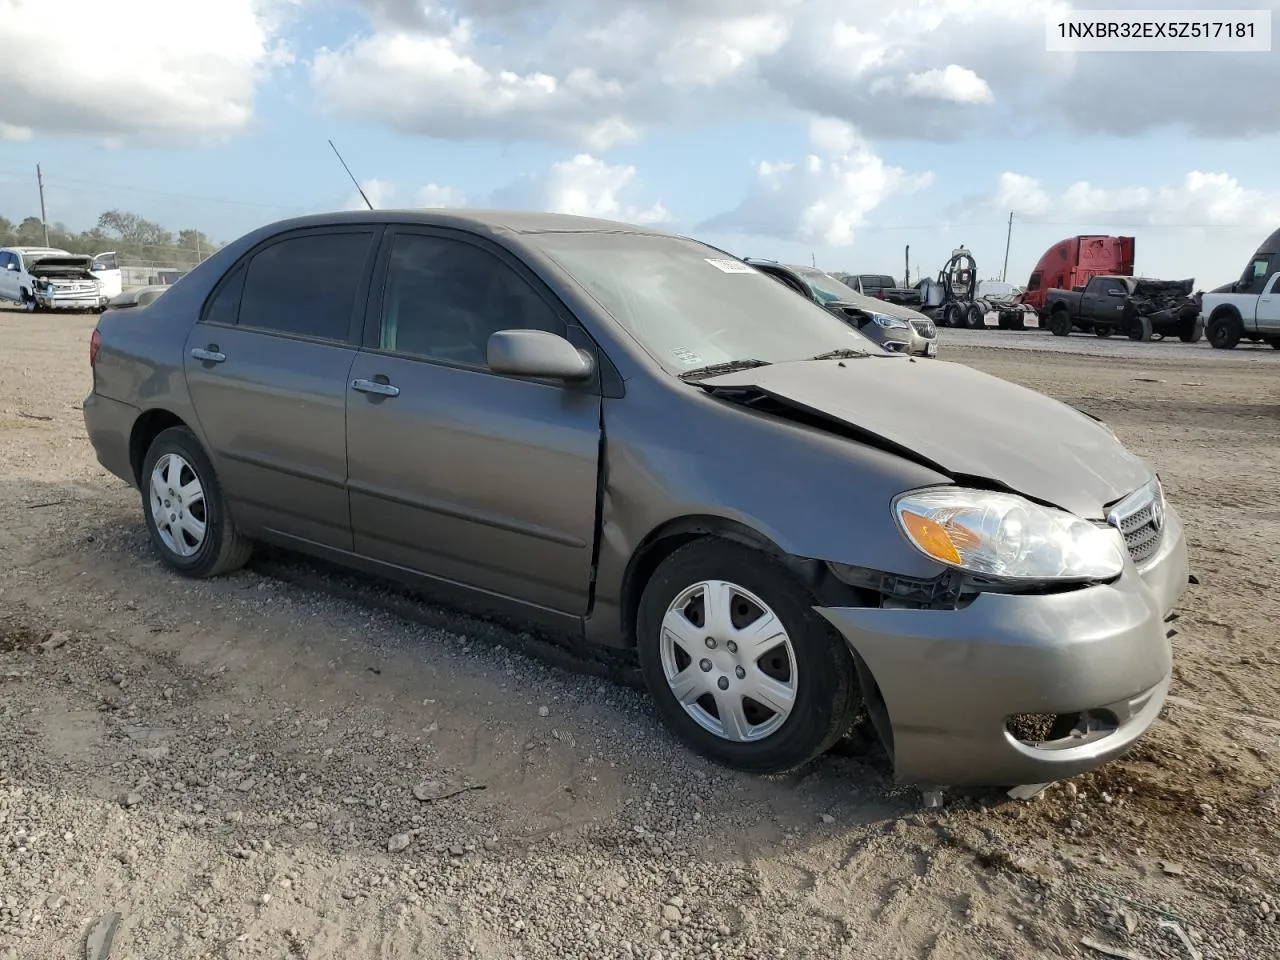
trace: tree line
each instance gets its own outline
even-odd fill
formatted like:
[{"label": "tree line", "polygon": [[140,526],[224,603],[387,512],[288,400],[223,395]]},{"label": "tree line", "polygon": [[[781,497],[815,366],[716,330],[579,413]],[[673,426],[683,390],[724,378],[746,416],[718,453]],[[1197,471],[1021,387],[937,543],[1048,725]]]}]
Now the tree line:
[{"label": "tree line", "polygon": [[[62,223],[50,223],[48,229],[48,245],[71,253],[92,255],[113,250],[123,259],[171,263],[191,267],[221,247],[197,229],[184,229],[174,232],[157,223],[127,211],[110,210],[101,214],[94,228],[76,233]],[[44,226],[38,217],[27,217],[18,223],[0,215],[0,246],[46,246]]]}]

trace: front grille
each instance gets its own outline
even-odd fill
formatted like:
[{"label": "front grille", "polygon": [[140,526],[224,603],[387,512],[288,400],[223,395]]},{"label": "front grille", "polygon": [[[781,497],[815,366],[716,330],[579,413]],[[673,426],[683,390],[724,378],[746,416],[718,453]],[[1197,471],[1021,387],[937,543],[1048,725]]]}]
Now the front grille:
[{"label": "front grille", "polygon": [[1142,565],[1155,555],[1161,544],[1164,531],[1164,510],[1163,495],[1158,482],[1154,481],[1115,504],[1108,513],[1107,520],[1120,531],[1125,542],[1128,553],[1136,565]]},{"label": "front grille", "polygon": [[928,319],[912,320],[910,322],[912,327],[916,333],[928,339],[933,339],[936,335],[936,328],[934,322]]}]

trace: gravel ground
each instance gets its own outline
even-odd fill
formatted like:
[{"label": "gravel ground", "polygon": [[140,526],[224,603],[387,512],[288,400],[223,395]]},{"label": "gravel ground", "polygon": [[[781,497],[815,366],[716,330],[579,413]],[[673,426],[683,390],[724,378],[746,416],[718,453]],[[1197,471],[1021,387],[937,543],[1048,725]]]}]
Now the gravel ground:
[{"label": "gravel ground", "polygon": [[1105,358],[1145,361],[1152,358],[1167,359],[1192,357],[1198,364],[1273,363],[1280,357],[1280,352],[1266,344],[1253,344],[1246,340],[1233,350],[1216,350],[1204,339],[1195,344],[1183,344],[1176,336],[1146,343],[1130,341],[1127,337],[1099,338],[1092,334],[1076,332],[1065,338],[1055,337],[1045,329],[1030,328],[1023,331],[1002,331],[994,327],[994,314],[988,318],[991,323],[985,331],[942,328],[939,333],[940,349],[947,352],[956,348],[982,348],[1026,350],[1049,353],[1066,353]]},{"label": "gravel ground", "polygon": [[1148,736],[1124,759],[1023,802],[981,792],[949,795],[938,811],[885,780],[882,759],[858,730],[830,756],[791,776],[755,779],[695,759],[663,732],[626,663],[594,660],[568,670],[569,654],[536,638],[438,609],[420,597],[273,553],[235,576],[193,584],[162,571],[149,549],[136,495],[95,465],[78,406],[88,387],[87,342],[93,319],[0,313],[0,878],[0,958],[83,956],[86,935],[98,953],[117,914],[111,958],[415,958],[918,958],[992,960],[1051,957],[1273,958],[1280,954],[1280,789],[1277,785],[1280,590],[1280,352],[1080,341],[1109,359],[969,347],[974,342],[1053,339],[1046,334],[944,331],[948,357],[1057,395],[1101,415],[1157,468],[1188,523],[1198,585],[1187,595],[1178,627],[1174,700]]}]

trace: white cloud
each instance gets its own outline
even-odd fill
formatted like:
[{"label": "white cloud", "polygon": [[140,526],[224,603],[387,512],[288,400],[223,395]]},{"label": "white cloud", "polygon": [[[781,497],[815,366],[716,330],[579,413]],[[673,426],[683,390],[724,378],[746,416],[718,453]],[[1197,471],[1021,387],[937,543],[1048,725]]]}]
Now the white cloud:
[{"label": "white cloud", "polygon": [[[441,208],[466,206],[465,195],[455,188],[429,183],[414,191],[412,202],[408,205],[414,208]],[[371,178],[360,182],[361,190],[375,209],[393,208],[400,205],[401,190],[397,184],[376,178]],[[351,192],[342,205],[345,210],[360,210],[367,209],[365,201],[359,192]]]},{"label": "white cloud", "polygon": [[0,140],[15,141],[22,141],[29,140],[33,135],[33,130],[28,127],[23,127],[0,122]]},{"label": "white cloud", "polygon": [[990,195],[966,205],[971,212],[1013,212],[1018,220],[1130,228],[1144,226],[1197,229],[1238,228],[1263,230],[1280,221],[1280,192],[1248,188],[1228,173],[1191,171],[1179,182],[1160,186],[1103,188],[1082,180],[1070,184],[1053,195],[1037,179],[1011,172],[1002,173]]},{"label": "white cloud", "polygon": [[944,68],[909,74],[902,85],[907,96],[925,99],[933,99],[965,104],[990,104],[994,102],[994,96],[988,83],[971,69],[950,64]]},{"label": "white cloud", "polygon": [[[1280,58],[1258,54],[1206,54],[1099,56],[1045,53],[1045,21],[1094,4],[1089,0],[919,0],[910,5],[891,0],[740,0],[564,0],[553,6],[539,0],[358,0],[368,12],[368,30],[338,49],[319,51],[311,68],[318,101],[327,109],[382,121],[407,132],[446,137],[527,138],[567,144],[598,154],[659,124],[801,111],[843,118],[869,137],[953,138],[1062,128],[1138,136],[1160,126],[1184,126],[1201,135],[1237,135],[1280,130],[1280,116],[1231,91],[1272,88],[1280,79]],[[1193,7],[1204,0],[1161,0],[1163,7]],[[1262,0],[1270,9],[1280,8],[1280,0]]]},{"label": "white cloud", "polygon": [[[384,209],[393,205],[393,199],[397,192],[396,184],[375,178],[371,178],[360,182],[360,189],[371,205],[376,209]],[[350,193],[344,202],[343,209],[350,211],[368,209],[365,201],[360,192]]]},{"label": "white cloud", "polygon": [[894,195],[909,193],[925,188],[932,182],[932,173],[911,174],[900,168],[889,166],[846,124],[825,117],[811,121],[810,142],[816,151],[799,162],[760,162],[757,166],[757,180],[745,199],[734,209],[715,216],[698,225],[698,230],[774,237],[837,247],[853,245],[857,229],[866,223],[866,215]]},{"label": "white cloud", "polygon": [[441,186],[434,183],[430,183],[417,190],[415,206],[422,208],[454,208],[467,206],[466,196],[461,192],[451,187]]},{"label": "white cloud", "polygon": [[670,220],[670,215],[660,202],[647,205],[637,205],[628,201],[626,196],[631,190],[637,175],[636,167],[629,165],[611,165],[588,154],[579,154],[571,159],[554,163],[547,171],[525,179],[496,192],[493,197],[494,206],[532,209],[643,224],[661,223]]},{"label": "white cloud", "polygon": [[170,0],[131,0],[127,7],[93,0],[0,0],[0,22],[5,36],[0,64],[0,129],[86,135],[125,145],[220,139],[244,129],[252,118],[255,89],[272,69],[288,62],[291,56],[278,40],[282,17],[295,0],[224,0],[175,4]]}]

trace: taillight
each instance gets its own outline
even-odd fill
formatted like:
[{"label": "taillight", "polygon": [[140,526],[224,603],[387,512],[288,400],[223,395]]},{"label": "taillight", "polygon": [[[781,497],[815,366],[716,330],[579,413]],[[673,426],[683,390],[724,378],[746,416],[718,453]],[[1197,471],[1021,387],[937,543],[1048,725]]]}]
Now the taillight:
[{"label": "taillight", "polygon": [[95,366],[100,347],[101,339],[99,330],[95,327],[91,335],[89,350],[89,359],[91,370]]}]

